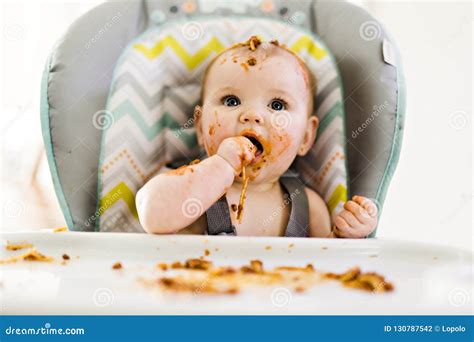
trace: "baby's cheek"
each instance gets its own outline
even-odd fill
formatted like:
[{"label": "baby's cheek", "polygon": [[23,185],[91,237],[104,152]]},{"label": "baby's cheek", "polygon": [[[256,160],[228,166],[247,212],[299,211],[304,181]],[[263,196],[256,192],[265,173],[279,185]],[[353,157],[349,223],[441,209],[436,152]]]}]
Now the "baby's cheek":
[{"label": "baby's cheek", "polygon": [[214,155],[217,151],[220,144],[226,137],[226,133],[224,128],[218,115],[216,111],[212,116],[212,119],[207,122],[203,125],[204,139],[204,144],[207,152],[209,156]]},{"label": "baby's cheek", "polygon": [[208,154],[210,156],[214,155],[217,151],[219,146],[223,139],[219,131],[214,130],[213,126],[212,125],[208,128],[208,132],[204,140],[205,147]]},{"label": "baby's cheek", "polygon": [[275,131],[271,133],[270,142],[272,146],[272,152],[270,156],[270,161],[277,161],[283,158],[288,155],[289,158],[292,158],[293,150],[294,140],[288,132],[284,131]]}]

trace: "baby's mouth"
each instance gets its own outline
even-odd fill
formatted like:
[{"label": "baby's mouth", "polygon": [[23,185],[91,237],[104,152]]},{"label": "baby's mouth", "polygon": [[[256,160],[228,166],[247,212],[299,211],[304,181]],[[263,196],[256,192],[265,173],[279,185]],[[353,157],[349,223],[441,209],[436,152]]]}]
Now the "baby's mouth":
[{"label": "baby's mouth", "polygon": [[255,156],[257,158],[262,155],[265,151],[264,144],[264,139],[258,136],[254,131],[248,130],[244,130],[244,131],[240,133],[240,135],[245,137],[250,140],[252,144],[256,147],[256,151]]},{"label": "baby's mouth", "polygon": [[263,147],[259,141],[254,137],[247,137],[252,143],[255,146],[257,150],[255,154],[255,158],[256,157],[260,156],[263,152],[264,151]]}]

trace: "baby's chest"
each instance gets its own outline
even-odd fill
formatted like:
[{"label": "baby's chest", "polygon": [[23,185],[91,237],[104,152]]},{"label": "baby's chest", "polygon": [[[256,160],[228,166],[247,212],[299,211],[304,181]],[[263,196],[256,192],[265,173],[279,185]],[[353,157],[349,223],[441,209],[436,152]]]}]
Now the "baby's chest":
[{"label": "baby's chest", "polygon": [[240,198],[240,192],[234,191],[229,191],[226,196],[229,207],[229,211],[232,223],[237,231],[237,235],[244,236],[284,236],[289,217],[291,205],[284,201],[282,191],[278,189],[268,194],[262,194],[254,193],[247,194],[244,204],[242,217],[240,223],[237,218],[238,206]]}]

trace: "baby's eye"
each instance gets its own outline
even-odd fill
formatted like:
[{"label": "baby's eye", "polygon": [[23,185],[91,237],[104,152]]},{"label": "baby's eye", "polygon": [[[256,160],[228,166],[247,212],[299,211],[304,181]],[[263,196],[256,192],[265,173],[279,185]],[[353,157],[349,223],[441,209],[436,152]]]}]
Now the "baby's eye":
[{"label": "baby's eye", "polygon": [[227,106],[231,107],[240,105],[240,100],[238,97],[231,95],[227,96],[226,96],[222,99],[222,103],[226,106]]},{"label": "baby's eye", "polygon": [[288,107],[287,106],[286,102],[280,99],[273,99],[269,105],[272,110],[279,111],[284,110]]}]

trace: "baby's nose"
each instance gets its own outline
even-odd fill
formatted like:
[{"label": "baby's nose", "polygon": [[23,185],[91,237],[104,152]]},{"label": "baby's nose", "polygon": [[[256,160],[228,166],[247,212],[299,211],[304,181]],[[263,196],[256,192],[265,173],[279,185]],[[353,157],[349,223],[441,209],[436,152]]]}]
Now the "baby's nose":
[{"label": "baby's nose", "polygon": [[240,122],[243,123],[249,123],[264,124],[264,120],[262,116],[251,111],[249,112],[242,113],[239,119]]}]

